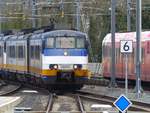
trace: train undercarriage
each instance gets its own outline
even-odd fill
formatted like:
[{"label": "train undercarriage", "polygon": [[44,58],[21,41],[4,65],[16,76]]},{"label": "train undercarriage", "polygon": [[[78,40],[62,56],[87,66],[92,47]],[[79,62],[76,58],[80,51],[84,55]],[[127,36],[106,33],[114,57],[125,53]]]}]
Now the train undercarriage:
[{"label": "train undercarriage", "polygon": [[2,79],[20,82],[24,84],[28,84],[33,85],[40,87],[42,87],[52,90],[50,89],[59,90],[78,90],[82,88],[84,84],[84,81],[82,81],[87,79],[85,78],[79,77],[75,77],[73,72],[58,72],[57,76],[50,77],[46,76],[41,77],[41,75],[35,75],[23,73],[13,72],[5,71],[1,71],[0,76]]}]

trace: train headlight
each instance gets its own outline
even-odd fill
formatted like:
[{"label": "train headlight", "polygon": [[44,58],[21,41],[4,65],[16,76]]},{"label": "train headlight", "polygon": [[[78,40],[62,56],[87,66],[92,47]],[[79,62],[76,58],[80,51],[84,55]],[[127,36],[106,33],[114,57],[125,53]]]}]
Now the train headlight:
[{"label": "train headlight", "polygon": [[73,68],[76,69],[79,67],[76,65],[74,65]]},{"label": "train headlight", "polygon": [[74,64],[73,68],[76,69],[81,69],[82,67],[82,65],[80,64]]},{"label": "train headlight", "polygon": [[49,67],[49,69],[58,69],[58,65],[56,64],[50,64]]},{"label": "train headlight", "polygon": [[65,50],[64,55],[65,56],[69,55],[68,54]]},{"label": "train headlight", "polygon": [[53,67],[54,69],[58,69],[58,65],[54,65]]}]

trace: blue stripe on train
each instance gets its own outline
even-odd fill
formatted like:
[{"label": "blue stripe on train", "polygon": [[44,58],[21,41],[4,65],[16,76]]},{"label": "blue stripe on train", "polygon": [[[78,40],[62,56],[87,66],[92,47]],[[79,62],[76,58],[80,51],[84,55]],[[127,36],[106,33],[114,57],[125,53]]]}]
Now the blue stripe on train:
[{"label": "blue stripe on train", "polygon": [[64,56],[64,52],[67,52],[69,54],[66,56],[87,56],[87,54],[88,54],[86,49],[44,49],[44,55],[47,56]]}]

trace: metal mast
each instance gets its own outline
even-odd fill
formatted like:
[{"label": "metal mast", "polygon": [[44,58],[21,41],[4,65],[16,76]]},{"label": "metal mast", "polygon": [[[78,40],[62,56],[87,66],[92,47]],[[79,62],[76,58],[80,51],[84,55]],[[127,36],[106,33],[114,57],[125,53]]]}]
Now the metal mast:
[{"label": "metal mast", "polygon": [[37,27],[36,24],[36,20],[35,16],[37,12],[36,5],[37,0],[32,0],[32,26],[33,28]]},{"label": "metal mast", "polygon": [[127,31],[131,31],[131,9],[130,11],[131,5],[131,0],[127,0]]},{"label": "metal mast", "polygon": [[76,29],[80,31],[80,12],[81,14],[80,9],[80,0],[76,0],[76,6],[77,4],[76,9]]},{"label": "metal mast", "polygon": [[136,87],[137,97],[139,98],[141,94],[141,30],[142,28],[141,17],[142,19],[141,14],[142,14],[141,11],[141,0],[136,0],[136,42],[137,40],[136,45]]},{"label": "metal mast", "polygon": [[116,75],[115,71],[116,73],[116,69],[115,62],[116,64],[115,50],[115,35],[116,25],[115,27],[116,23],[116,18],[115,14],[116,4],[116,0],[111,0],[111,36],[112,50],[111,55],[112,53],[111,62],[112,60],[111,65],[111,81],[110,85],[111,87],[115,87],[116,85],[116,80],[115,73]]},{"label": "metal mast", "polygon": [[0,12],[0,34],[2,30],[1,22],[2,24],[1,18],[2,20],[1,15],[1,9]]}]

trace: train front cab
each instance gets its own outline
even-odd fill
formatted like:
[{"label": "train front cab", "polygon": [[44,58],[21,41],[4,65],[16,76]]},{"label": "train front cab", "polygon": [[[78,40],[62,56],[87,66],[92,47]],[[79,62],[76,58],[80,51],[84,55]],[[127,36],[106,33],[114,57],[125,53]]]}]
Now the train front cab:
[{"label": "train front cab", "polygon": [[42,54],[42,61],[43,65],[42,70],[42,78],[45,84],[51,84],[55,83],[60,84],[83,84],[85,80],[89,79],[88,78],[89,72],[87,68],[88,60],[88,55],[87,50],[85,47],[85,38],[81,38],[66,36],[68,37],[63,36],[59,37],[55,36],[50,36],[50,34],[46,34],[44,35],[45,41],[45,47]]}]

